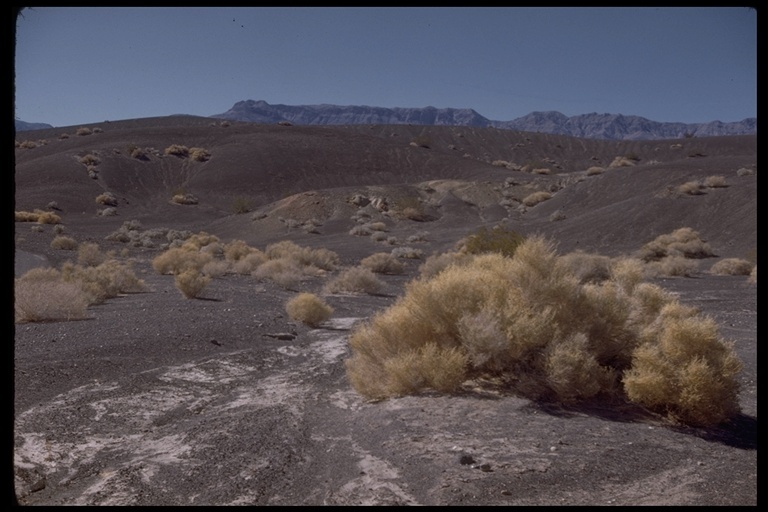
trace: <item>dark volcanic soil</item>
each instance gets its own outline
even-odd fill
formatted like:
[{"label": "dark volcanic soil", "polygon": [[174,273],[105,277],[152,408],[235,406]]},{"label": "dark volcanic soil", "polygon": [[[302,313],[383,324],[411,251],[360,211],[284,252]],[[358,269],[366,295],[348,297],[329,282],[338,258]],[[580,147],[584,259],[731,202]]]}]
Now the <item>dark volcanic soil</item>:
[{"label": "dark volcanic soil", "polygon": [[[406,260],[406,275],[381,277],[388,285],[381,295],[326,295],[335,314],[317,330],[288,320],[283,304],[297,292],[247,276],[228,275],[213,280],[198,300],[184,299],[170,277],[152,271],[151,260],[161,249],[127,247],[137,275],[146,281],[149,291],[121,296],[89,309],[90,318],[81,321],[16,324],[14,350],[14,490],[23,505],[395,505],[757,505],[756,285],[743,276],[714,276],[707,269],[721,257],[742,257],[756,246],[756,175],[737,178],[735,169],[755,163],[755,148],[721,150],[715,141],[696,141],[708,156],[625,169],[584,180],[575,179],[584,166],[548,176],[503,172],[492,165],[450,160],[453,149],[428,157],[392,143],[380,154],[371,146],[366,160],[388,168],[387,153],[403,165],[382,183],[361,172],[351,184],[338,177],[323,183],[322,173],[309,167],[292,176],[287,167],[273,172],[291,177],[299,189],[305,178],[312,183],[294,196],[281,191],[276,198],[250,196],[255,209],[268,214],[259,220],[225,211],[225,194],[202,169],[189,170],[186,183],[176,183],[174,160],[157,159],[158,173],[133,181],[118,173],[134,172],[125,160],[107,158],[107,148],[124,146],[126,140],[159,148],[197,132],[194,127],[170,133],[144,134],[147,127],[136,120],[137,129],[102,145],[102,178],[62,188],[69,170],[55,167],[48,178],[38,175],[60,156],[49,143],[41,163],[17,149],[17,210],[39,208],[54,199],[60,204],[66,235],[120,251],[127,246],[103,239],[128,219],[139,218],[146,229],[160,226],[213,233],[225,240],[242,239],[259,248],[282,238],[337,251],[346,267],[372,253],[392,250],[393,246],[348,234],[356,208],[346,201],[355,191],[392,197],[417,190],[433,216],[424,223],[382,216],[401,247],[408,236],[425,231],[424,240],[411,243],[426,255],[449,248],[472,228],[502,221],[524,233],[543,232],[553,236],[563,251],[580,248],[613,256],[636,249],[657,235],[685,225],[705,233],[719,257],[702,261],[694,278],[658,278],[656,282],[715,319],[742,359],[740,414],[729,423],[709,430],[680,427],[628,404],[608,403],[576,408],[537,403],[469,382],[457,396],[433,393],[366,403],[348,383],[344,367],[350,328],[391,304],[424,260]],[[53,227],[34,233],[28,223],[16,223],[16,276],[34,266],[73,260],[75,253],[50,249]],[[580,146],[584,165],[594,156],[608,162],[618,149],[592,141],[564,140],[534,134],[542,141],[538,159],[550,153],[562,163]],[[669,188],[690,178],[727,171],[731,186],[696,197],[670,197]],[[536,187],[557,189],[552,200],[530,209],[497,205],[503,191],[519,195]],[[97,216],[93,192],[103,187],[121,190],[118,217]],[[221,129],[198,144],[218,155],[240,163],[247,160],[232,149],[240,139],[221,139]],[[469,130],[461,138],[461,153],[511,146],[492,144],[500,129],[477,134]],[[189,207],[168,204],[169,192],[181,184],[198,194],[202,204]],[[315,235],[288,228],[285,219],[309,214],[323,220]],[[424,179],[405,178],[412,166],[429,166],[432,159],[449,168],[451,183],[430,166]],[[377,127],[370,136],[393,139],[413,136],[398,128]],[[304,280],[298,288],[319,293],[328,276]],[[637,142],[633,150],[668,148],[671,142]],[[341,165],[347,157],[332,161],[331,146],[322,146],[326,159],[316,166]],[[336,137],[336,131],[305,130],[311,137]],[[445,130],[433,136],[434,145],[451,143]],[[152,197],[143,197],[135,187],[160,187]],[[221,164],[229,188],[236,171]],[[369,137],[362,128],[346,128],[358,138]],[[288,148],[306,139],[277,139]],[[253,129],[275,137],[276,126]],[[502,185],[511,174],[520,184]],[[567,218],[550,220],[557,209]],[[72,172],[85,172],[76,162]]]}]

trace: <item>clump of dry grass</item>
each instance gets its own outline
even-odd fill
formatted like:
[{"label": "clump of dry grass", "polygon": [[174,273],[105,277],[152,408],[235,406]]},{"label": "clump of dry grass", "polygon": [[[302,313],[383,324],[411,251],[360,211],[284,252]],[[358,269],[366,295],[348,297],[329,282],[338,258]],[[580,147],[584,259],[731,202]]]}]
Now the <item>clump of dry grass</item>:
[{"label": "clump of dry grass", "polygon": [[176,204],[185,205],[195,205],[199,203],[199,199],[194,194],[188,193],[179,193],[172,196],[171,201]]},{"label": "clump of dry grass", "polygon": [[198,271],[202,270],[203,266],[213,260],[214,256],[208,253],[202,252],[188,246],[183,248],[183,246],[170,248],[157,256],[152,261],[152,266],[154,270],[160,274],[166,274],[176,275],[184,271],[191,269]]},{"label": "clump of dry grass", "polygon": [[633,166],[635,165],[635,161],[625,156],[618,156],[609,164],[609,168],[615,168]]},{"label": "clump of dry grass", "polygon": [[63,235],[58,235],[53,238],[50,245],[53,249],[62,250],[70,250],[72,251],[77,249],[78,245],[77,241],[74,238]]},{"label": "clump of dry grass", "polygon": [[755,265],[750,273],[748,280],[749,283],[756,284],[757,282],[757,265]]},{"label": "clump of dry grass", "polygon": [[182,294],[186,298],[197,298],[209,283],[211,279],[211,277],[202,273],[201,271],[193,268],[188,268],[175,274],[174,281],[175,286]]},{"label": "clump of dry grass", "polygon": [[362,267],[366,268],[375,273],[386,274],[402,274],[404,271],[405,265],[390,253],[375,253],[362,259],[360,263]]},{"label": "clump of dry grass", "polygon": [[122,263],[114,259],[110,258],[95,266],[83,266],[68,262],[64,263],[61,268],[62,280],[79,283],[87,299],[89,304],[99,304],[122,293],[139,293],[147,290],[146,284],[136,276],[130,264]]},{"label": "clump of dry grass", "polygon": [[326,284],[324,290],[328,293],[365,293],[373,295],[377,294],[385,287],[385,283],[380,279],[368,268],[360,266],[356,267],[352,267],[343,271],[337,276]]},{"label": "clump of dry grass", "polygon": [[721,175],[714,175],[708,177],[704,179],[703,184],[704,187],[715,188],[724,188],[729,186],[725,177]]},{"label": "clump of dry grass", "polygon": [[552,194],[547,191],[539,191],[531,193],[522,200],[523,204],[528,207],[532,207],[538,204],[551,198]]},{"label": "clump of dry grass", "polygon": [[204,162],[210,160],[210,153],[206,149],[197,147],[189,148],[189,155],[191,159],[200,162]]},{"label": "clump of dry grass", "polygon": [[702,185],[698,180],[693,180],[679,185],[677,189],[679,193],[683,194],[692,195],[701,195],[705,193],[702,189]]},{"label": "clump of dry grass", "polygon": [[297,295],[289,300],[285,305],[285,309],[288,315],[292,320],[299,321],[311,327],[318,327],[321,323],[330,319],[333,313],[333,308],[326,303],[315,294],[304,292]]},{"label": "clump of dry grass", "polygon": [[601,255],[578,250],[561,256],[562,261],[579,280],[580,283],[595,282],[600,282],[610,278],[611,262],[611,258]]},{"label": "clump of dry grass", "polygon": [[113,207],[118,205],[118,201],[116,196],[112,192],[106,191],[106,192],[99,194],[94,201],[98,204],[106,206],[111,206]]},{"label": "clump of dry grass", "polygon": [[468,254],[479,254],[491,252],[495,252],[509,257],[513,256],[518,247],[524,240],[524,236],[517,232],[499,225],[497,225],[490,229],[482,227],[471,233],[458,242],[457,246],[461,252]]},{"label": "clump of dry grass", "polygon": [[602,174],[606,171],[603,167],[597,166],[590,166],[586,171],[586,175],[589,176],[593,176]]},{"label": "clump of dry grass", "polygon": [[86,242],[82,242],[77,249],[78,253],[77,260],[78,264],[85,266],[97,266],[103,263],[107,260],[107,255],[101,252],[98,243]]},{"label": "clump of dry grass", "polygon": [[171,155],[183,158],[189,156],[190,151],[188,147],[184,145],[174,144],[165,148],[164,153],[166,155]]},{"label": "clump of dry grass", "polygon": [[698,261],[689,259],[681,255],[671,255],[662,258],[656,261],[651,261],[647,263],[647,271],[650,275],[659,276],[669,276],[690,277],[696,273],[698,269]]},{"label": "clump of dry grass", "polygon": [[38,209],[36,209],[32,212],[22,211],[15,211],[15,222],[36,222],[40,224],[61,224],[61,217],[55,213]]},{"label": "clump of dry grass", "polygon": [[511,259],[494,252],[475,256],[465,265],[449,265],[433,277],[416,279],[408,284],[405,293],[390,307],[354,329],[349,339],[353,356],[345,362],[349,379],[356,391],[369,398],[382,398],[419,392],[424,389],[457,390],[466,379],[487,376],[499,379],[521,395],[537,400],[576,402],[604,396],[620,396],[686,423],[709,426],[724,420],[738,410],[738,360],[730,345],[717,335],[715,323],[678,303],[674,296],[659,287],[643,281],[643,262],[627,257],[612,262],[608,280],[583,283],[554,250],[554,244],[539,236],[524,240]]},{"label": "clump of dry grass", "polygon": [[711,266],[710,273],[717,275],[745,275],[747,276],[751,274],[753,270],[753,266],[751,262],[745,259],[737,258],[724,258]]},{"label": "clump of dry grass", "polygon": [[715,256],[709,244],[701,238],[698,232],[688,227],[682,227],[668,234],[662,234],[652,241],[645,244],[638,252],[637,256],[645,262],[656,261],[668,256],[682,256],[688,258],[703,258]]},{"label": "clump of dry grass", "polygon": [[51,268],[43,269],[32,269],[19,278],[14,279],[14,299],[15,323],[51,321],[65,321],[82,319],[86,317],[88,303],[80,286],[76,283],[62,281],[60,271]]},{"label": "clump of dry grass", "polygon": [[94,132],[91,128],[87,127],[78,127],[76,131],[76,135],[79,136],[85,136],[90,135]]},{"label": "clump of dry grass", "polygon": [[92,154],[87,154],[81,157],[77,160],[82,164],[88,166],[88,167],[95,166],[99,165],[101,162],[100,158],[96,155]]}]

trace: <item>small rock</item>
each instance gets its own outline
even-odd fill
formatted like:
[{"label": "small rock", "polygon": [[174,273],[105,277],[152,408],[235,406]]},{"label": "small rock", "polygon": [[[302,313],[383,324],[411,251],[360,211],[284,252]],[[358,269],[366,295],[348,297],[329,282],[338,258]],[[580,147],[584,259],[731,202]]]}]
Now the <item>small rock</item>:
[{"label": "small rock", "polygon": [[470,465],[475,463],[476,462],[474,458],[471,455],[467,454],[461,454],[458,459],[459,463],[463,465]]}]

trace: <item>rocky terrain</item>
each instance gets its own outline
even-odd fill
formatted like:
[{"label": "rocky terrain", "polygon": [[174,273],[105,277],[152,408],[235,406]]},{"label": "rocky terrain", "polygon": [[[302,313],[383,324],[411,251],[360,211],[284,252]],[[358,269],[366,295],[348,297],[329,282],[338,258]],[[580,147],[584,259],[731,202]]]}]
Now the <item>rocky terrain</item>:
[{"label": "rocky terrain", "polygon": [[[92,124],[86,136],[71,127],[18,132],[15,154],[15,211],[55,208],[66,235],[120,253],[147,285],[146,292],[126,294],[90,308],[87,320],[14,324],[13,355],[13,496],[22,505],[757,505],[756,285],[743,276],[712,275],[710,267],[724,258],[756,258],[757,143],[755,135],[610,141],[482,127],[381,124],[332,126],[256,124],[187,115]],[[684,226],[697,230],[716,252],[690,277],[658,277],[654,281],[713,318],[745,364],[739,377],[741,413],[725,424],[706,429],[680,426],[627,403],[596,403],[576,408],[527,400],[503,390],[468,381],[457,395],[429,393],[374,402],[364,400],[349,384],[345,370],[350,330],[394,302],[428,255],[446,251],[477,227],[497,225],[552,238],[562,253],[578,249],[610,256],[630,254],[655,237]],[[386,288],[379,294],[327,294],[333,317],[314,329],[289,319],[283,305],[300,290],[319,293],[336,271],[303,278],[295,290],[249,276],[228,274],[214,279],[198,299],[187,299],[175,288],[172,276],[155,273],[150,262],[163,251],[161,241],[136,245],[107,238],[130,220],[146,231],[168,229],[211,233],[224,241],[241,240],[258,249],[281,240],[337,252],[342,268],[357,265],[364,256],[400,248],[418,249],[422,258],[404,260],[405,274],[382,276]],[[73,251],[53,249],[54,226],[15,222],[15,276],[37,266],[57,266],[76,257]],[[386,225],[387,240],[350,234],[362,216]],[[728,186],[704,188],[697,194],[682,193],[679,185],[721,175]],[[164,153],[173,144],[205,149],[209,156],[199,161]],[[551,199],[529,206],[523,200],[534,192],[548,192]],[[181,193],[195,196],[194,204],[177,204],[170,198]],[[108,191],[116,200],[111,207],[94,200]],[[407,205],[419,215],[400,215]]]}]

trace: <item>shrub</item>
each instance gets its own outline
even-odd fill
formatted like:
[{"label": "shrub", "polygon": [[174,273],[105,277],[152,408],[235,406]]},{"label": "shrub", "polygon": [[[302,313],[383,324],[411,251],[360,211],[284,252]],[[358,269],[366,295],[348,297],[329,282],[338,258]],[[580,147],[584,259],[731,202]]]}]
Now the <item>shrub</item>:
[{"label": "shrub", "polygon": [[164,149],[164,154],[171,155],[179,157],[184,158],[188,156],[190,151],[188,147],[183,145],[174,144]]},{"label": "shrub", "polygon": [[755,284],[757,283],[757,265],[755,265],[750,273],[749,277],[748,282]]},{"label": "shrub", "polygon": [[88,303],[80,286],[76,283],[62,281],[59,271],[52,269],[35,269],[14,280],[14,299],[15,323],[50,321],[66,321],[86,318],[86,312]]},{"label": "shrub", "polygon": [[401,262],[391,254],[387,253],[375,253],[361,260],[360,265],[375,273],[386,274],[403,274],[405,265]]},{"label": "shrub", "polygon": [[687,258],[681,255],[673,255],[664,257],[659,260],[648,263],[649,267],[649,272],[653,275],[660,276],[675,276],[690,277],[698,270],[698,262]]},{"label": "shrub", "polygon": [[750,275],[753,269],[752,263],[745,259],[737,258],[725,258],[712,265],[710,272],[717,275]]},{"label": "shrub", "polygon": [[[563,259],[555,254],[553,244],[540,236],[524,240],[512,258],[493,253],[477,255],[464,265],[450,265],[433,277],[413,280],[393,305],[352,330],[349,342],[353,354],[345,363],[350,382],[359,393],[368,398],[383,398],[430,389],[455,390],[469,377],[495,377],[524,397],[540,400],[576,403],[605,396],[621,396],[680,421],[700,425],[715,425],[738,410],[737,375],[740,364],[731,346],[717,335],[713,321],[676,302],[675,296],[657,286],[641,281],[642,262],[626,258],[611,266],[610,278],[600,283],[580,283]],[[445,378],[438,383],[433,379],[442,373]]]},{"label": "shrub", "polygon": [[33,141],[27,140],[25,140],[18,145],[19,148],[25,149],[29,149],[36,148],[38,144]]},{"label": "shrub", "polygon": [[182,294],[186,298],[194,298],[198,297],[205,287],[209,284],[211,277],[206,275],[195,269],[189,268],[175,275],[174,282],[175,286]]},{"label": "shrub", "polygon": [[358,293],[377,294],[383,289],[385,285],[370,269],[363,267],[353,267],[343,271],[332,280],[327,283],[324,289],[328,293]]},{"label": "shrub", "polygon": [[62,279],[67,282],[73,282],[79,284],[89,304],[96,304],[117,296],[121,293],[134,293],[146,291],[147,287],[143,281],[137,278],[131,267],[112,259],[108,259],[99,265],[86,267],[68,262],[62,265],[61,272]]},{"label": "shrub", "polygon": [[289,300],[285,305],[285,309],[288,315],[292,320],[299,321],[311,327],[318,327],[322,322],[327,321],[332,315],[334,309],[324,302],[324,301],[314,294],[305,292],[297,295]]},{"label": "shrub", "polygon": [[525,197],[522,201],[523,204],[528,207],[532,207],[538,204],[551,198],[552,194],[546,191],[537,191]]},{"label": "shrub", "polygon": [[621,167],[634,166],[636,163],[632,160],[623,156],[618,156],[609,164],[609,168],[617,168]]},{"label": "shrub", "polygon": [[93,133],[91,129],[87,127],[79,127],[76,131],[76,135],[81,136],[85,136],[90,135]]},{"label": "shrub", "polygon": [[703,184],[705,187],[714,188],[723,188],[728,187],[725,176],[720,175],[715,175],[705,178]]},{"label": "shrub", "polygon": [[357,236],[368,236],[372,234],[372,230],[368,227],[364,225],[355,225],[349,232],[350,235]]},{"label": "shrub", "polygon": [[267,261],[266,255],[262,251],[256,250],[243,257],[238,259],[232,264],[232,268],[235,273],[242,275],[251,275],[259,266]]},{"label": "shrub", "polygon": [[233,199],[233,212],[236,214],[242,214],[250,212],[252,210],[252,206],[250,201],[247,197],[239,196]]},{"label": "shrub", "polygon": [[678,192],[682,194],[693,195],[699,195],[704,194],[701,183],[695,180],[684,183],[678,186]]},{"label": "shrub", "polygon": [[587,176],[591,176],[603,174],[606,170],[602,167],[596,166],[591,166],[586,170],[586,174]]},{"label": "shrub", "polygon": [[577,250],[562,256],[561,258],[563,262],[578,279],[580,283],[597,282],[606,280],[610,278],[611,260],[609,257]]},{"label": "shrub", "polygon": [[117,198],[113,193],[109,192],[105,192],[97,196],[95,200],[97,204],[108,206],[117,206],[118,203]]},{"label": "shrub", "polygon": [[189,248],[175,247],[167,250],[155,257],[152,261],[152,266],[154,270],[160,274],[171,274],[175,275],[190,269],[201,271],[204,265],[214,259],[212,255],[195,250],[190,250]]},{"label": "shrub", "polygon": [[293,260],[300,266],[308,267],[312,266],[324,270],[334,270],[337,266],[339,262],[338,254],[325,248],[318,248],[314,249],[306,247],[302,247],[293,242],[286,240],[268,245],[265,250],[266,256],[270,259],[277,259],[284,258]]},{"label": "shrub", "polygon": [[210,160],[210,153],[206,150],[202,148],[197,147],[189,148],[189,155],[192,159],[196,161],[203,162]]},{"label": "shrub", "polygon": [[145,150],[139,147],[131,147],[133,148],[129,148],[129,153],[131,157],[140,160],[148,160],[148,156]]},{"label": "shrub", "polygon": [[300,281],[303,274],[303,270],[300,266],[297,261],[289,258],[281,258],[277,259],[270,259],[261,264],[250,274],[257,279],[269,279],[285,289],[295,289]]},{"label": "shrub", "polygon": [[552,171],[550,170],[552,169],[544,167],[542,168],[535,168],[530,171],[534,174],[546,175],[550,175]]},{"label": "shrub", "polygon": [[184,193],[182,194],[175,194],[172,198],[172,202],[177,204],[184,205],[195,205],[199,203],[199,199],[195,195],[188,193]]},{"label": "shrub", "polygon": [[646,262],[659,260],[667,256],[681,255],[687,258],[700,258],[713,257],[714,254],[709,244],[701,238],[698,232],[688,227],[684,227],[676,230],[669,234],[660,235],[652,241],[644,245],[638,252],[638,257]]},{"label": "shrub", "polygon": [[78,247],[78,259],[77,257],[78,264],[86,266],[98,266],[106,261],[107,257],[100,249],[97,243],[85,242]]},{"label": "shrub", "polygon": [[79,158],[80,163],[89,167],[98,165],[102,162],[99,157],[93,154],[87,154]]},{"label": "shrub", "polygon": [[521,234],[507,228],[496,225],[491,230],[483,226],[459,242],[462,251],[468,254],[479,254],[493,252],[501,254],[509,257],[513,256],[519,245],[523,242],[524,238]]},{"label": "shrub", "polygon": [[419,268],[419,273],[422,278],[431,278],[438,274],[451,265],[459,265],[468,263],[472,258],[473,256],[467,253],[459,252],[447,252],[443,253],[430,255]]},{"label": "shrub", "polygon": [[55,236],[50,245],[53,249],[64,250],[73,250],[77,249],[78,245],[75,239],[67,236],[59,235]]},{"label": "shrub", "polygon": [[420,259],[423,254],[422,250],[410,247],[396,247],[391,252],[392,256],[400,258],[413,259]]},{"label": "shrub", "polygon": [[736,172],[737,176],[741,176],[754,175],[755,173],[754,169],[746,168],[739,168]]}]

